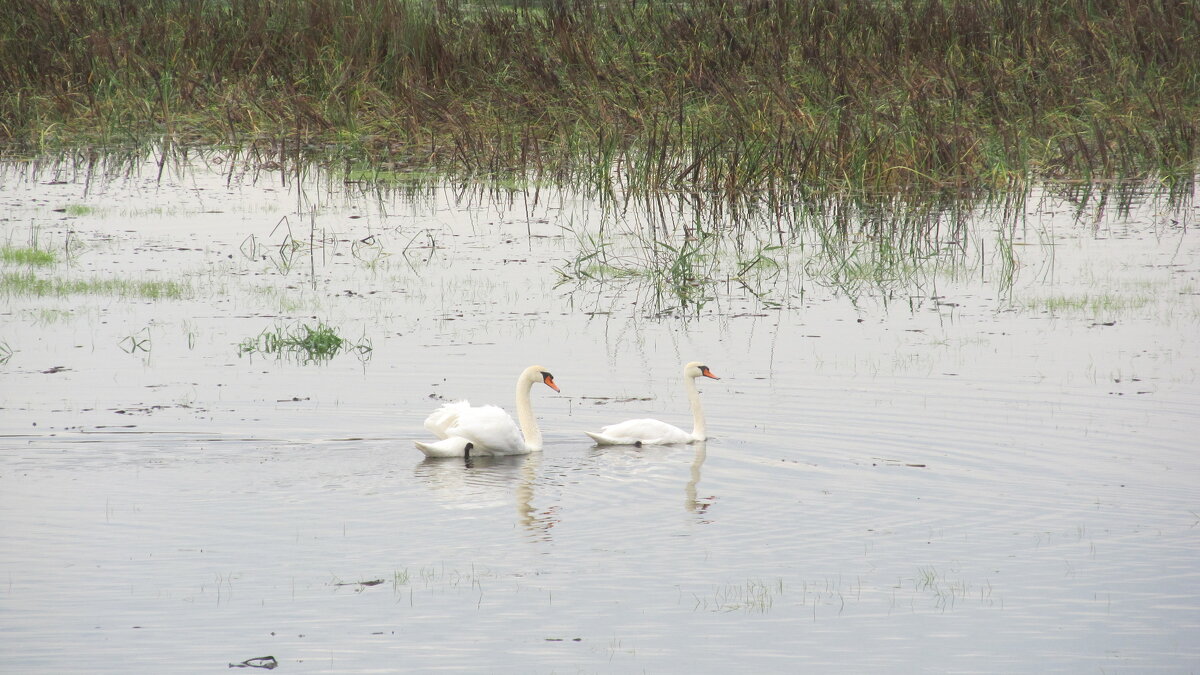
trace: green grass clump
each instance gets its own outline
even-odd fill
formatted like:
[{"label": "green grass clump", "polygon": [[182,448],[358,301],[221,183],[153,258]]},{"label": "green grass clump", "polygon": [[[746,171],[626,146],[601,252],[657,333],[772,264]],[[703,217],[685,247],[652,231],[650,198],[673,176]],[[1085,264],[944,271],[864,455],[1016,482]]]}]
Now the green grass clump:
[{"label": "green grass clump", "polygon": [[95,213],[96,209],[87,205],[73,204],[69,204],[64,208],[64,212],[69,215],[78,217],[81,216],[91,215]]},{"label": "green grass clump", "polygon": [[265,330],[257,336],[243,340],[239,347],[239,354],[270,354],[280,357],[295,357],[306,363],[326,361],[344,351],[351,351],[362,357],[368,357],[373,348],[365,337],[356,344],[340,336],[334,328],[322,322],[316,325],[298,324],[288,327],[277,326]]},{"label": "green grass clump", "polygon": [[1072,295],[1053,295],[1048,297],[1031,299],[1024,303],[1025,308],[1037,311],[1045,311],[1053,315],[1083,315],[1096,317],[1119,316],[1126,315],[1130,312],[1147,306],[1155,299],[1149,293],[1141,294],[1132,294],[1115,290],[1107,293],[1097,292],[1084,292]]},{"label": "green grass clump", "polygon": [[6,263],[36,266],[43,266],[50,265],[56,262],[57,258],[54,252],[34,247],[15,247],[5,246],[0,249],[0,260]]},{"label": "green grass clump", "polygon": [[788,191],[799,185],[870,190],[969,184],[1006,185],[1034,176],[1070,177],[1193,175],[1200,150],[1200,14],[1193,3],[1132,0],[910,0],[801,0],[657,2],[408,2],[392,0],[274,0],[263,2],[160,2],[27,0],[21,10],[0,13],[0,139],[12,140],[16,153],[88,142],[123,143],[150,136],[174,142],[256,143],[281,150],[328,144],[345,153],[348,166],[376,165],[494,177],[526,172],[601,189],[708,192],[724,195]]},{"label": "green grass clump", "polygon": [[0,276],[0,291],[8,294],[41,297],[59,297],[82,294],[91,295],[113,295],[123,297],[137,297],[155,300],[182,298],[190,292],[190,287],[179,282],[171,281],[117,279],[77,279],[43,278],[28,272],[19,273],[7,272]]}]

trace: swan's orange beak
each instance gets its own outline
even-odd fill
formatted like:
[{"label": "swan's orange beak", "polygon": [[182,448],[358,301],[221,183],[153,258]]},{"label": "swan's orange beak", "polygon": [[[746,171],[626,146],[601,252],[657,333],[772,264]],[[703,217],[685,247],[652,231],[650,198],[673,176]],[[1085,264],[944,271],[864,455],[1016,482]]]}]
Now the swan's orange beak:
[{"label": "swan's orange beak", "polygon": [[552,375],[548,373],[543,373],[543,382],[549,387],[556,391],[561,393],[561,391],[554,381]]},{"label": "swan's orange beak", "polygon": [[713,379],[721,379],[711,372],[708,367],[702,365],[701,370],[701,374],[706,377]]}]

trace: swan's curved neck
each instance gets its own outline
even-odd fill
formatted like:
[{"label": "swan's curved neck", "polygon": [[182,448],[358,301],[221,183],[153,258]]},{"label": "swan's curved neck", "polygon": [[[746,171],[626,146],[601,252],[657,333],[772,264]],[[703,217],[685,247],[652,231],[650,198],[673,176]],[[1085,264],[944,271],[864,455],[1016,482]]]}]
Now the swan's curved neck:
[{"label": "swan's curved neck", "polygon": [[533,383],[523,377],[518,380],[516,388],[516,407],[519,425],[523,436],[526,449],[532,452],[542,450],[542,436],[531,406],[530,391]]},{"label": "swan's curved neck", "polygon": [[706,440],[706,424],[698,390],[695,383],[695,378],[691,377],[685,377],[684,380],[686,390],[690,404],[694,422],[692,434],[694,440],[698,441],[702,441]]}]

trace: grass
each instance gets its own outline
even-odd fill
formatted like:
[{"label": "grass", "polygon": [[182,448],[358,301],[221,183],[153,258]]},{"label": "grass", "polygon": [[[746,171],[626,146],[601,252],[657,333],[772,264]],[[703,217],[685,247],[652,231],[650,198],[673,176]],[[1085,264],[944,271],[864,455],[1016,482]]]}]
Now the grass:
[{"label": "grass", "polygon": [[1075,294],[1061,294],[1026,300],[1024,305],[1027,310],[1042,310],[1054,315],[1064,314],[1071,315],[1086,315],[1101,318],[1126,315],[1131,311],[1143,308],[1155,302],[1155,296],[1149,293],[1135,294],[1116,292],[1082,292]]},{"label": "grass", "polygon": [[373,349],[370,340],[364,337],[355,343],[341,337],[335,329],[321,321],[315,326],[297,323],[289,327],[277,326],[265,330],[257,336],[243,340],[239,347],[239,354],[270,354],[279,357],[294,357],[305,363],[327,361],[342,352],[349,351],[355,353],[361,358],[368,358]]},{"label": "grass", "polygon": [[267,303],[271,303],[274,310],[281,314],[314,313],[321,309],[320,303],[313,298],[294,293],[289,289],[271,285],[252,286],[247,290]]},{"label": "grass", "polygon": [[1200,132],[1200,15],[1191,3],[1130,0],[918,0],[886,3],[863,0],[636,2],[397,2],[393,0],[274,0],[270,2],[161,2],[30,0],[18,11],[0,13],[0,135],[12,157],[86,143],[116,146],[163,138],[168,146],[218,143],[251,148],[296,172],[286,159],[322,148],[332,152],[351,178],[421,176],[430,171],[491,180],[525,176],[615,193],[770,194],[794,198],[803,190],[889,191],[952,186],[1006,187],[1044,177],[1096,178],[1195,175]]},{"label": "grass", "polygon": [[[452,568],[448,570],[443,563],[441,566],[424,565],[411,572],[408,568],[394,571],[392,582],[393,593],[398,597],[407,591],[409,605],[413,606],[417,589],[443,593],[449,591],[472,591],[478,593],[476,604],[477,609],[483,601],[484,583],[501,582],[502,577],[488,568],[477,568],[473,563],[468,572]],[[518,593],[521,589],[518,582],[515,589]]]},{"label": "grass", "polygon": [[980,606],[992,606],[996,604],[990,582],[986,580],[975,590],[964,579],[948,579],[945,574],[932,566],[918,568],[916,575],[910,580],[915,593],[929,596],[937,609],[943,612],[955,609],[958,603],[970,599],[976,599]]},{"label": "grass", "polygon": [[780,578],[770,583],[755,579],[748,580],[745,584],[724,584],[716,586],[711,597],[695,595],[695,609],[714,612],[727,612],[740,611],[758,613],[767,613],[773,605],[775,598],[783,595],[783,580]]},{"label": "grass", "polygon": [[55,252],[35,247],[18,247],[4,246],[0,251],[0,260],[6,263],[33,266],[45,266],[53,264],[58,260]]},{"label": "grass", "polygon": [[76,310],[47,307],[39,307],[37,308],[29,309],[22,312],[25,318],[31,319],[35,324],[46,326],[58,323],[64,323],[78,316]]},{"label": "grass", "polygon": [[112,295],[122,297],[136,297],[154,300],[183,298],[192,291],[188,285],[174,281],[118,279],[69,279],[40,277],[30,272],[5,272],[0,277],[0,292],[8,294],[41,297],[60,297],[72,295]]}]

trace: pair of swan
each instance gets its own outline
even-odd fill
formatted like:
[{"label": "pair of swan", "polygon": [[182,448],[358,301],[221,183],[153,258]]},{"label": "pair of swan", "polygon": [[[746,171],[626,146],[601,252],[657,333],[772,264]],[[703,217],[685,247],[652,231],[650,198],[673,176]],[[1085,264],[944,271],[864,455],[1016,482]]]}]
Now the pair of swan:
[{"label": "pair of swan", "polygon": [[[537,365],[525,369],[516,381],[516,403],[519,425],[502,409],[494,405],[472,406],[466,400],[445,404],[433,412],[424,422],[424,426],[441,440],[433,442],[415,442],[416,447],[429,457],[463,457],[471,454],[512,455],[541,451],[542,437],[531,407],[530,390],[538,381],[559,392],[551,373]],[[705,421],[695,381],[699,376],[720,379],[706,366],[698,362],[690,362],[683,367],[683,379],[693,415],[693,429],[691,433],[655,419],[635,419],[604,427],[598,432],[584,432],[599,445],[620,445],[683,444],[706,440]]]}]

